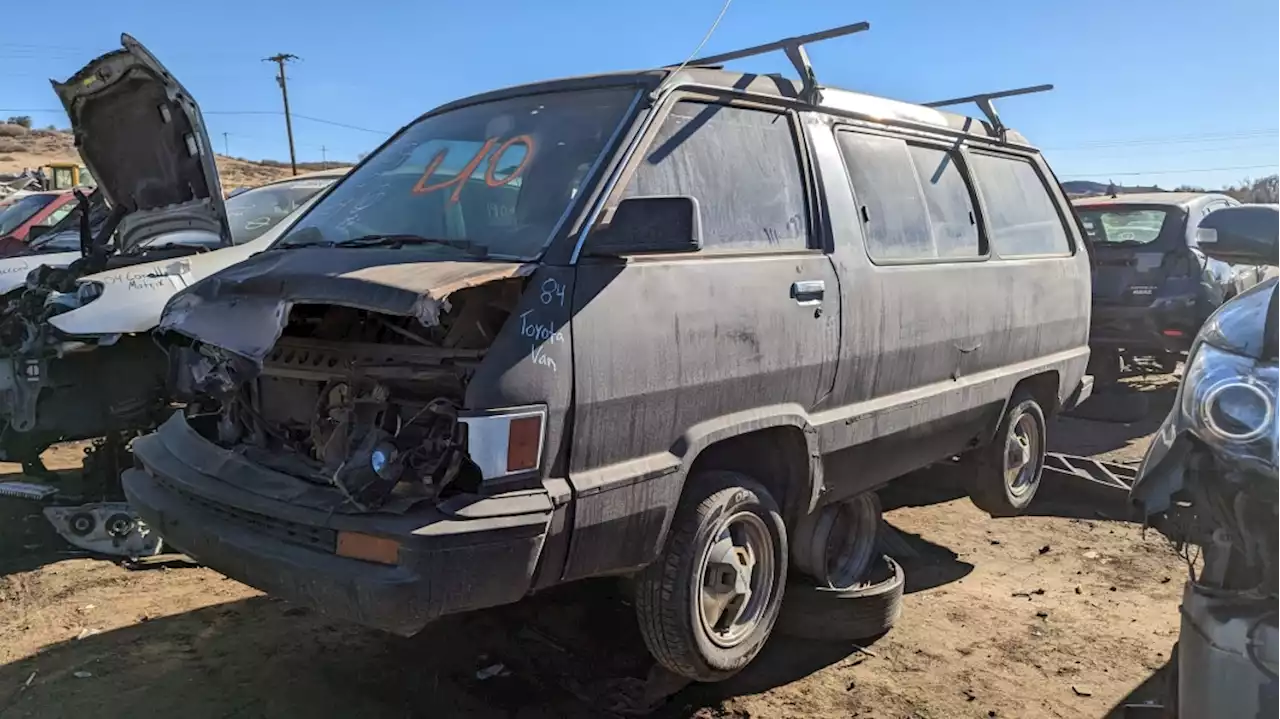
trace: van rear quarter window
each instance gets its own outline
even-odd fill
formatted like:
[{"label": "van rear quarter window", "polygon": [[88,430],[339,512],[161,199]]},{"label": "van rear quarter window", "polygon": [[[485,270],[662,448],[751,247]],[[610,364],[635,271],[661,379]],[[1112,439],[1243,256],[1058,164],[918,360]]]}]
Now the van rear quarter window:
[{"label": "van rear quarter window", "polygon": [[1061,217],[1040,174],[1031,163],[1023,159],[975,153],[970,155],[971,171],[981,193],[989,228],[991,244],[996,254],[1003,256],[1066,255],[1071,253],[1071,245]]},{"label": "van rear quarter window", "polygon": [[701,215],[703,248],[709,250],[796,250],[808,248],[807,206],[793,129],[787,114],[737,107],[681,101],[674,105],[622,196],[688,195],[697,198]]},{"label": "van rear quarter window", "polygon": [[903,139],[840,131],[838,137],[862,218],[868,254],[873,261],[908,261],[974,258],[982,254],[973,207],[972,193],[960,170],[953,153],[945,149],[907,143]]}]

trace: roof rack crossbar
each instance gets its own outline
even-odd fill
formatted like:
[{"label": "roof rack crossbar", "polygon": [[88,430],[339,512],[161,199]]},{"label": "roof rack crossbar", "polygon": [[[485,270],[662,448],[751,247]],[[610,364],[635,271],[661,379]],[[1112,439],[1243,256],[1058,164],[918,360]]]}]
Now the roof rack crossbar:
[{"label": "roof rack crossbar", "polygon": [[938,101],[923,103],[924,107],[938,108],[970,103],[975,103],[984,114],[992,128],[998,133],[1002,140],[1005,136],[1007,128],[1002,122],[992,100],[1003,98],[1049,91],[1055,89],[1052,84],[1039,85],[980,94]]},{"label": "roof rack crossbar", "polygon": [[[803,46],[810,43],[850,35],[869,30],[871,25],[867,22],[860,22],[809,34],[787,38],[776,41],[716,55],[691,60],[684,65],[692,67],[702,67],[720,65],[731,61],[782,50],[800,75],[803,85],[804,100],[816,105],[819,100],[815,73]],[[669,65],[669,69],[680,65]]]}]

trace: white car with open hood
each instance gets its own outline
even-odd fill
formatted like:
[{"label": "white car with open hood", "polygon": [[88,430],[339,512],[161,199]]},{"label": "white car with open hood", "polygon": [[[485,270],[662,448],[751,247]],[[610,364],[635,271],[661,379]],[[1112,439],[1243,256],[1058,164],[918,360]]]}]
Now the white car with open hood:
[{"label": "white car with open hood", "polygon": [[[0,265],[0,278],[23,277],[21,282],[6,282],[0,325],[0,459],[22,463],[27,475],[45,473],[38,455],[52,443],[103,437],[112,449],[124,447],[131,433],[149,428],[167,407],[165,350],[150,336],[168,299],[188,284],[243,260],[269,246],[318,193],[346,174],[342,168],[272,182],[224,201],[208,137],[195,100],[144,47],[125,34],[122,49],[97,58],[70,79],[53,85],[67,110],[83,160],[97,179],[105,213],[73,229],[48,235],[53,251],[12,258],[13,269]],[[101,478],[112,485],[118,480],[113,470]],[[86,459],[86,475],[93,475],[93,455]]]}]

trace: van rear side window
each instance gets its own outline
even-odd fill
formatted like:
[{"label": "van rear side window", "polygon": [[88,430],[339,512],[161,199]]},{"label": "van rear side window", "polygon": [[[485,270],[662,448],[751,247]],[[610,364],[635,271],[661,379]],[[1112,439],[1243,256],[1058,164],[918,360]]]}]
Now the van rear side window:
[{"label": "van rear side window", "polygon": [[983,254],[973,208],[972,193],[958,167],[953,153],[941,148],[910,144],[901,139],[840,131],[838,137],[862,217],[868,255],[876,262],[890,262],[976,258]]},{"label": "van rear side window", "polygon": [[991,244],[996,254],[1003,256],[1061,255],[1071,254],[1071,248],[1066,229],[1041,176],[1030,162],[1020,159],[974,153],[970,155],[970,164],[974,179],[981,193],[989,227]]}]

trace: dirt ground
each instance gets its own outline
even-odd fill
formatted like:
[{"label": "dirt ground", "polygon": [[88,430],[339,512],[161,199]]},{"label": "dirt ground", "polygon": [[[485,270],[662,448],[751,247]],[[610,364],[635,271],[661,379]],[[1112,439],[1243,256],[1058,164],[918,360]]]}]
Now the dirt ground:
[{"label": "dirt ground", "polygon": [[[26,503],[0,498],[0,718],[181,716],[196,719],[264,717],[521,717],[598,717],[650,667],[619,583],[602,581],[558,589],[516,606],[442,620],[417,637],[401,639],[341,623],[271,598],[204,568],[179,567],[130,571],[108,561],[73,556]],[[865,647],[774,639],[753,666],[727,683],[685,687],[657,710],[657,717],[857,717],[862,718],[1105,717],[1128,699],[1149,696],[1160,679],[1175,640],[1184,565],[1158,534],[1088,512],[991,520],[954,492],[940,472],[926,472],[882,493],[889,521],[916,556],[903,561],[909,581],[902,620],[890,633]],[[1053,450],[1137,462],[1175,392],[1169,381],[1134,381],[1152,399],[1147,419],[1129,424],[1063,418],[1051,429]],[[76,446],[51,449],[50,466],[75,466],[82,450]],[[0,465],[0,475],[17,473],[13,465]]]}]

